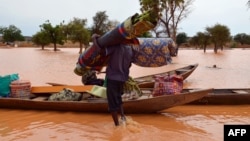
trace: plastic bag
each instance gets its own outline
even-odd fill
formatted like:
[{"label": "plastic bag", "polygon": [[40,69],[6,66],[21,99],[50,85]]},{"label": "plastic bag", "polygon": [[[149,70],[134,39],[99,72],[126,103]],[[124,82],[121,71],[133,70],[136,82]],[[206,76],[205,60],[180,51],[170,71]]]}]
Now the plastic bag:
[{"label": "plastic bag", "polygon": [[0,96],[5,97],[9,95],[10,93],[10,86],[11,82],[19,79],[19,75],[17,73],[15,74],[11,74],[3,76],[0,76]]}]

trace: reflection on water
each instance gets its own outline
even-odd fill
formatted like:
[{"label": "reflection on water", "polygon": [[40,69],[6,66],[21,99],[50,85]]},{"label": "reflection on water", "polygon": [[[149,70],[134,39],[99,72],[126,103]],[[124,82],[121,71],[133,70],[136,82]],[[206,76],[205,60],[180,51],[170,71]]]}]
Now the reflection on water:
[{"label": "reflection on water", "polygon": [[197,140],[208,141],[223,140],[223,124],[249,124],[250,122],[249,115],[250,117],[250,107],[246,105],[244,106],[180,106],[165,110],[160,114],[156,114],[136,115],[138,114],[128,115],[128,124],[121,126],[115,128],[109,114],[91,114],[83,113],[40,111],[5,110],[0,110],[0,139],[3,140],[33,141],[34,140],[39,141],[50,140],[54,141],[68,140],[72,140],[76,141],[81,140],[109,140],[113,141],[120,140],[144,140],[149,141],[153,140],[162,141],[167,139],[171,141],[181,140],[184,141]]},{"label": "reflection on water", "polygon": [[[143,140],[148,141],[154,140],[161,141],[165,140],[176,141],[176,140],[185,141],[195,140],[200,141],[219,141],[223,140],[223,124],[250,124],[250,105],[232,106],[188,106],[180,106],[164,110],[159,114],[127,115],[128,121],[126,126],[114,127],[110,114],[95,114],[67,112],[37,111],[32,110],[28,111],[18,110],[0,109],[0,141],[42,141],[46,140],[57,141],[68,141],[89,140],[112,141],[121,140],[125,141],[129,140]],[[132,66],[131,73],[133,77],[156,73],[181,67],[190,64],[199,63],[199,67],[194,72],[185,82],[185,88],[230,88],[245,88],[250,86],[250,68],[248,63],[250,50],[238,50],[225,50],[216,54],[209,50],[204,54],[202,50],[180,50],[178,57],[173,58],[173,64],[158,68],[143,68],[136,66]],[[75,75],[73,72],[78,55],[78,49],[60,49],[63,51],[55,52],[51,49],[43,51],[39,49],[31,48],[0,49],[0,75],[15,73],[19,73],[21,78],[30,80],[33,85],[46,85],[46,82],[52,82],[76,85],[81,85],[80,77]],[[211,68],[215,63],[218,68]],[[104,77],[102,73],[99,77]]]}]

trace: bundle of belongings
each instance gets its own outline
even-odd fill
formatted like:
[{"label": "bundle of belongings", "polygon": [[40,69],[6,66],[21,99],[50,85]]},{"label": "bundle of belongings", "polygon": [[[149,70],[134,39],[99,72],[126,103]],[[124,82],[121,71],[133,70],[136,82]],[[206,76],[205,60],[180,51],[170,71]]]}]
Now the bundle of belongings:
[{"label": "bundle of belongings", "polygon": [[167,65],[172,62],[172,56],[176,56],[176,46],[174,42],[171,38],[138,38],[139,42],[139,45],[135,46],[133,46],[134,54],[134,59],[133,63],[139,66],[144,67],[160,67],[166,65]]},{"label": "bundle of belongings", "polygon": [[52,94],[49,98],[48,100],[51,101],[77,101],[81,100],[82,96],[82,94],[80,93],[74,92],[74,90],[68,88],[64,88],[64,89],[57,93]]},{"label": "bundle of belongings", "polygon": [[[88,91],[81,93],[74,92],[74,90],[67,88],[65,88],[58,93],[55,93],[50,96],[48,100],[53,101],[78,101],[82,99],[97,98],[101,98],[105,99],[107,98],[106,91],[106,87],[105,80],[97,78],[96,73],[96,71],[90,70],[89,70],[83,75],[82,76],[82,83],[85,85],[93,85],[92,89],[89,91]],[[124,93],[122,96],[123,99],[126,100],[136,99],[142,95],[142,93],[138,86],[138,84],[134,81],[132,77],[128,77],[130,78],[125,82],[124,89]]]},{"label": "bundle of belongings", "polygon": [[164,76],[160,75],[156,75],[154,76],[155,82],[154,87],[153,94],[154,98],[156,96],[166,95],[177,94],[181,93],[181,92],[183,88],[183,77],[179,75],[173,74],[175,75],[168,75]]},{"label": "bundle of belongings", "polygon": [[127,19],[112,30],[108,32],[101,36],[95,34],[92,36],[92,40],[93,44],[84,51],[79,57],[76,63],[76,66],[74,70],[75,74],[82,76],[89,70],[100,71],[103,67],[107,65],[107,62],[110,57],[105,55],[105,49],[112,46],[121,44],[125,44],[133,46],[133,49],[135,53],[135,58],[133,63],[140,66],[145,67],[159,67],[168,64],[171,60],[171,56],[176,56],[176,47],[172,39],[168,38],[136,38],[144,33],[154,28],[157,24],[158,18],[153,13],[149,11],[150,12],[145,12],[141,14],[135,14]]},{"label": "bundle of belongings", "polygon": [[82,83],[85,85],[94,85],[103,86],[104,84],[104,80],[102,79],[97,78],[96,71],[92,70],[86,70],[85,73],[82,74]]},{"label": "bundle of belongings", "polygon": [[[104,55],[103,53],[105,48],[116,45],[122,44],[139,44],[138,39],[137,41],[136,37],[142,35],[143,33],[148,31],[154,28],[157,24],[157,17],[154,17],[150,12],[146,12],[141,14],[137,14],[137,13],[132,16],[128,18],[123,22],[117,26],[117,27],[101,36],[95,34],[92,36],[92,40],[93,44],[89,47],[79,56],[77,64],[83,69],[83,71],[87,69],[92,70],[100,71],[106,64],[109,57]],[[77,69],[77,71],[82,71],[79,69]],[[80,73],[75,73],[78,74]]]},{"label": "bundle of belongings", "polygon": [[[85,91],[88,92],[90,94],[99,98],[107,98],[106,93],[106,78],[105,80],[99,79],[96,77],[95,73],[87,73],[92,75],[84,75],[82,76],[82,80],[83,84],[88,85],[94,85],[92,89],[89,91]],[[129,79],[125,82],[124,87],[124,92],[122,96],[123,100],[128,100],[135,99],[139,98],[142,94],[142,93],[137,83],[133,78],[129,76]],[[103,85],[100,85],[101,84]]]},{"label": "bundle of belongings", "polygon": [[130,100],[140,98],[138,97],[142,96],[142,92],[139,87],[137,83],[133,78],[129,76],[129,79],[125,82],[124,87],[124,94],[122,95],[122,99],[125,100]]},{"label": "bundle of belongings", "polygon": [[[171,61],[171,56],[176,56],[176,47],[172,39],[168,38],[136,38],[144,33],[152,29],[157,25],[158,19],[155,15],[154,11],[150,11],[140,14],[135,14],[128,18],[112,30],[108,32],[101,36],[96,34],[92,35],[92,40],[93,44],[84,51],[78,58],[74,71],[76,75],[82,76],[82,83],[90,85],[96,85],[93,89],[94,92],[99,91],[98,88],[103,86],[101,81],[95,78],[92,71],[101,71],[107,64],[109,57],[105,53],[105,49],[115,45],[124,44],[130,45],[134,52],[134,59],[133,63],[139,66],[146,67],[158,67],[169,64]],[[133,96],[124,95],[124,97],[129,99],[137,97],[141,95],[140,89],[138,88],[137,83],[131,79],[127,81],[124,87],[124,92],[129,94],[134,93]],[[94,77],[91,81],[84,79],[88,77]]]},{"label": "bundle of belongings", "polygon": [[[134,52],[133,57],[134,58],[132,63],[142,67],[160,67],[166,65],[168,65],[172,60],[171,56],[176,56],[176,46],[174,42],[171,38],[135,38],[139,42],[136,44],[130,43],[131,46]],[[100,71],[103,67],[107,65],[107,60],[108,62],[109,56],[108,56],[103,55],[103,51],[99,51],[96,47],[90,46],[92,47],[87,48],[79,57],[74,70],[75,74],[81,76],[91,70]]]}]

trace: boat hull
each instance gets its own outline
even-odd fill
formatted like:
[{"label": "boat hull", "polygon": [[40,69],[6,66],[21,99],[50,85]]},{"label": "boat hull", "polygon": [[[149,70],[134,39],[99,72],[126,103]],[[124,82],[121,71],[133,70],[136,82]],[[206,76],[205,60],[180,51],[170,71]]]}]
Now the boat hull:
[{"label": "boat hull", "polygon": [[194,101],[188,104],[199,105],[243,105],[250,104],[250,89],[212,89],[214,90],[207,95],[200,99]]},{"label": "boat hull", "polygon": [[183,80],[187,79],[193,72],[198,66],[198,64],[191,64],[193,65],[189,65],[184,67],[169,71],[165,72],[152,75],[145,76],[136,78],[133,79],[136,81],[137,81],[140,88],[153,88],[154,86],[154,76],[157,75],[166,75],[170,74],[171,75],[176,74],[182,76]]},{"label": "boat hull", "polygon": [[[39,110],[65,111],[83,112],[100,113],[108,113],[108,107],[106,99],[93,99],[78,101],[47,101],[45,96],[44,100],[42,96],[32,99],[7,98],[0,98],[0,108],[16,109]],[[211,89],[205,89],[203,90],[197,90],[192,92],[188,92],[174,95],[166,95],[157,97],[132,100],[124,101],[124,107],[125,113],[134,113],[138,114],[147,113],[155,113],[165,109],[180,105],[186,104],[203,97],[213,90]]]}]

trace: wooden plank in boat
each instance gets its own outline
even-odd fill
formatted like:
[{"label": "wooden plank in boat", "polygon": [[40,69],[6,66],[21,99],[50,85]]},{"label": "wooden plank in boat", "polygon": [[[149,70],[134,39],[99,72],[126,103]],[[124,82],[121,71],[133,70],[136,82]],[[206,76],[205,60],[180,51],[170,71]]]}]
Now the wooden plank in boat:
[{"label": "wooden plank in boat", "polygon": [[68,88],[74,90],[74,92],[80,92],[91,91],[91,90],[93,86],[91,85],[85,85],[87,86],[81,85],[66,85],[64,86],[32,86],[31,89],[31,93],[35,94],[38,93],[55,93],[60,91],[64,89],[64,88]]}]

